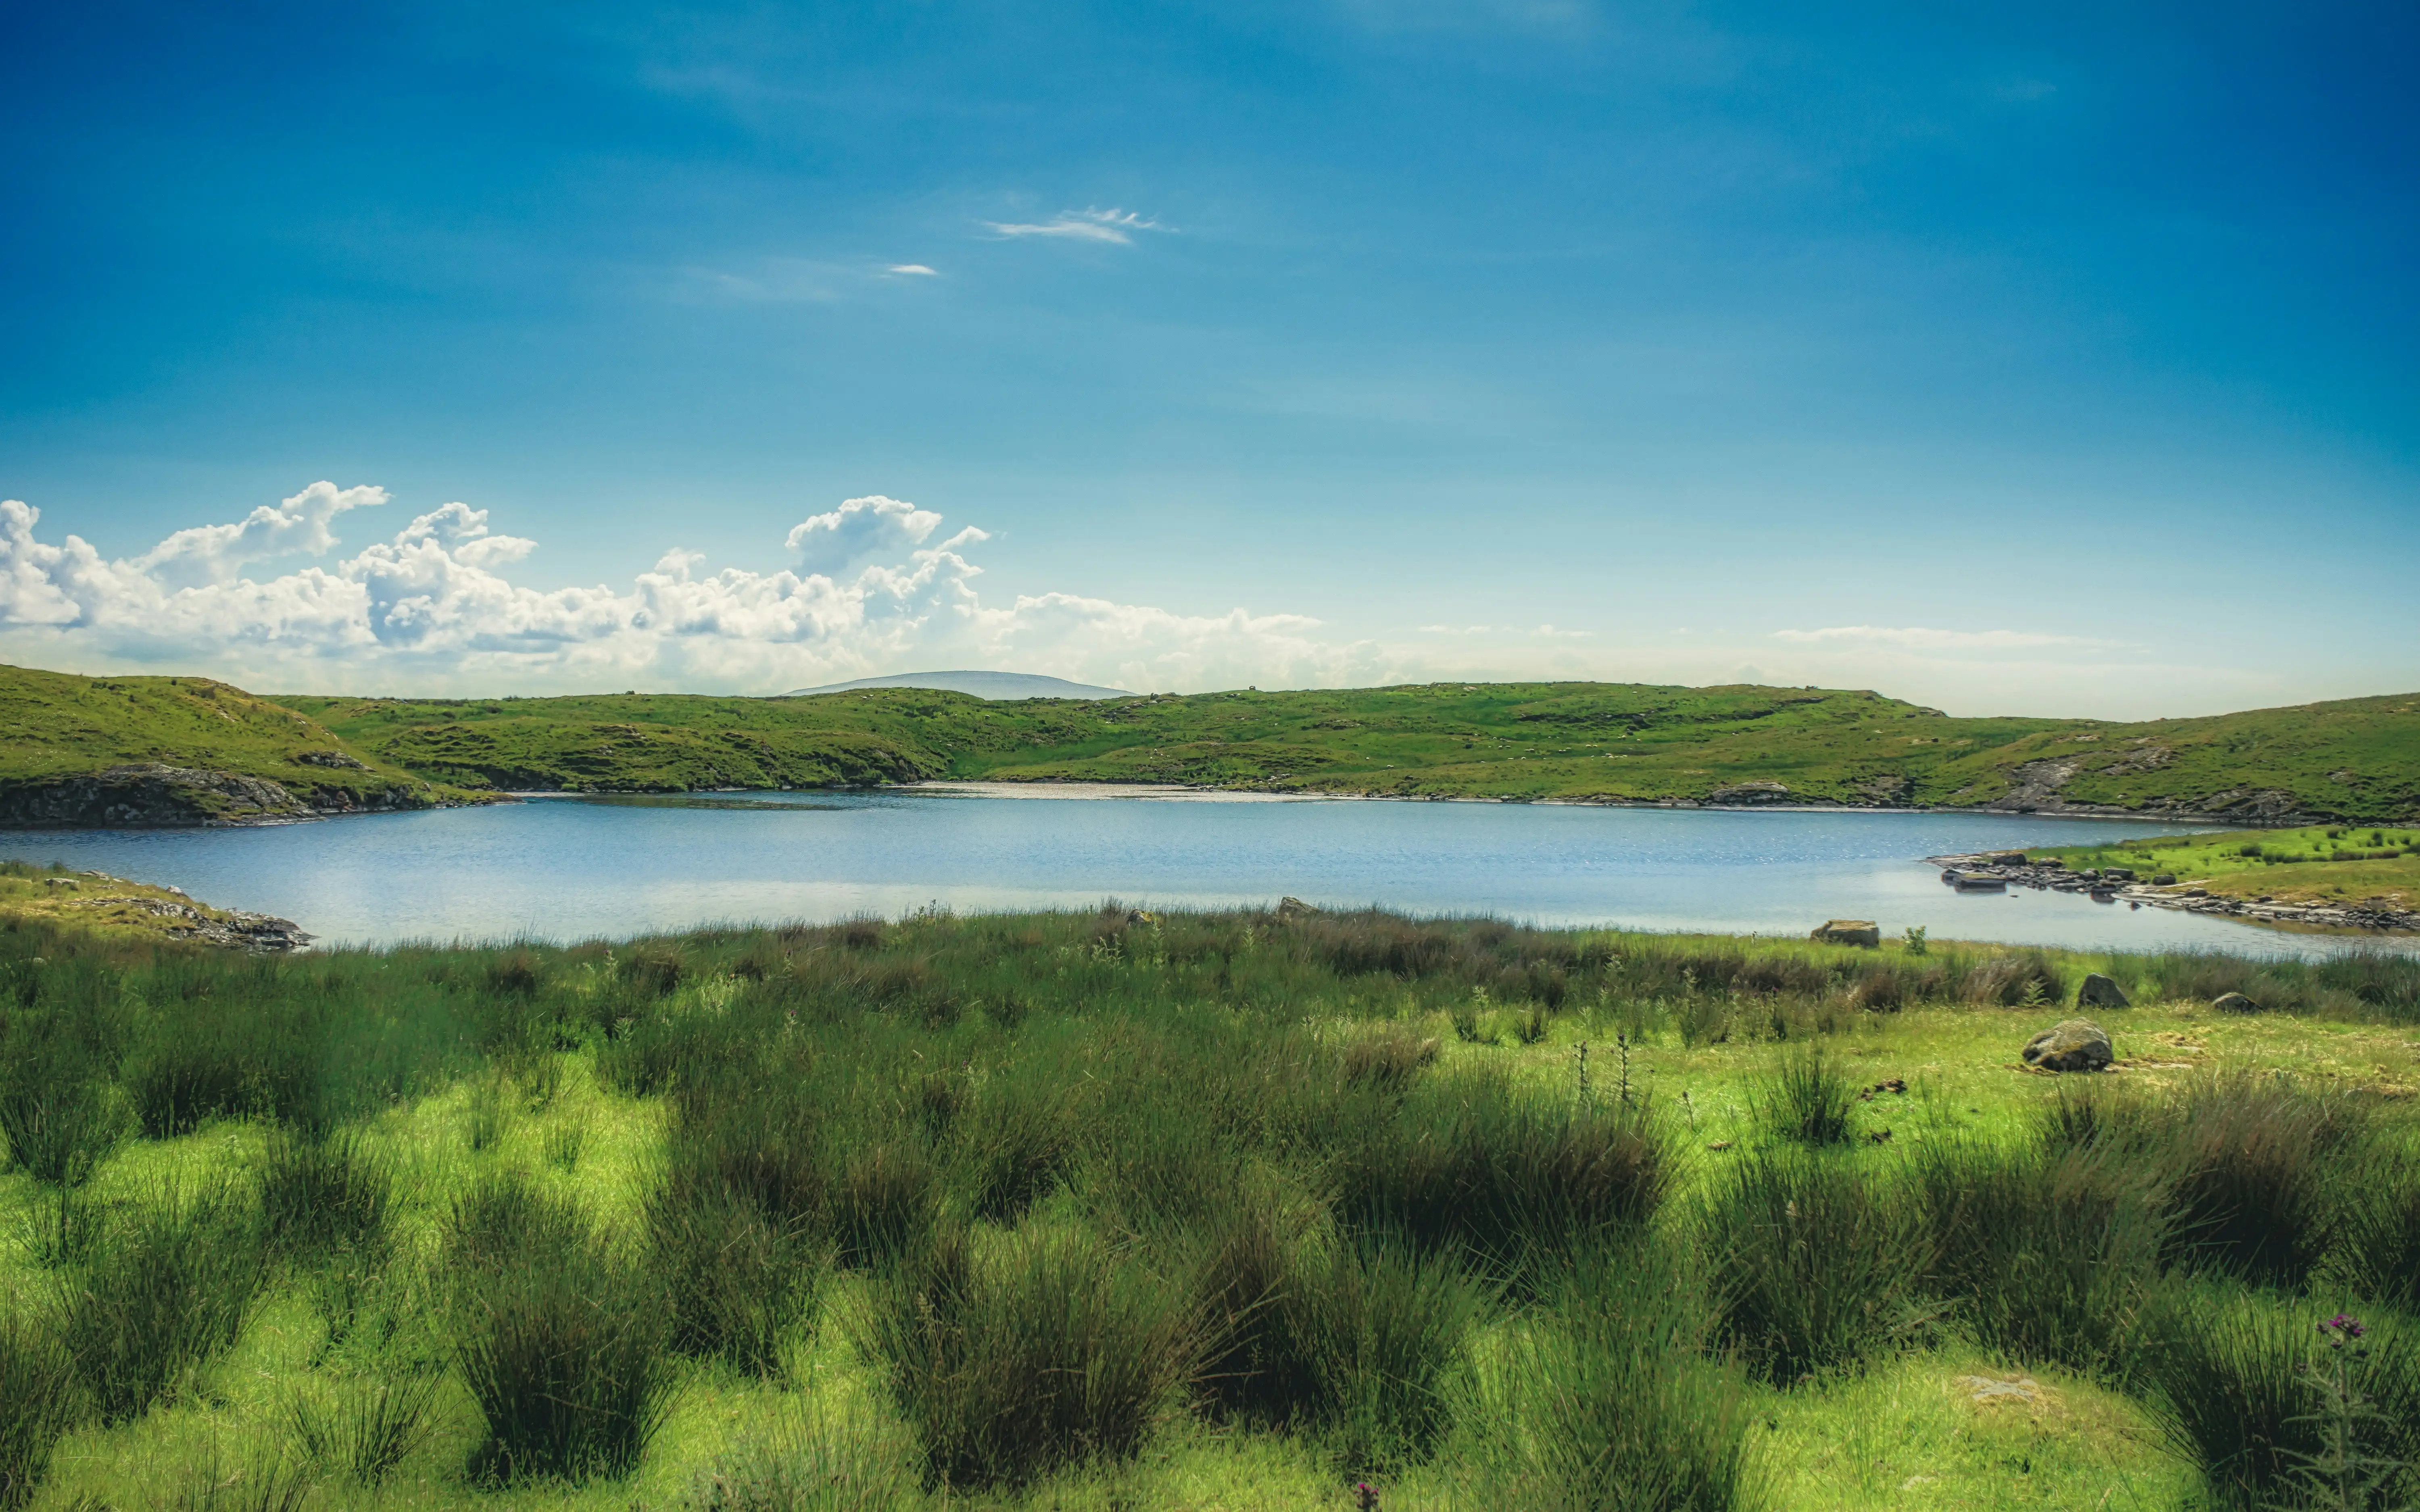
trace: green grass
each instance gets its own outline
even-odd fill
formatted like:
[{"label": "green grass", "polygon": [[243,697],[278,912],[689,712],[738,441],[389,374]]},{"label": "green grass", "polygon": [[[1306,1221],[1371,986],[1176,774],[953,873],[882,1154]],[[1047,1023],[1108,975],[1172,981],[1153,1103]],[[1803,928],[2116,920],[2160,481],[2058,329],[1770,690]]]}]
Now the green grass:
[{"label": "green grass", "polygon": [[[140,1506],[186,1496],[194,1465],[309,1506],[433,1507],[1341,1507],[1364,1477],[1395,1507],[2205,1506],[2285,1472],[2242,1452],[2313,1405],[2293,1346],[2340,1307],[2376,1326],[2380,1401],[2406,1402],[2420,1127],[2420,963],[2381,957],[2323,964],[2006,950],[1935,940],[1922,956],[1784,941],[1525,930],[1489,920],[1104,911],[699,933],[578,948],[401,949],[253,961],[26,919],[0,920],[0,1101],[70,1089],[108,1115],[85,1161],[0,1173],[0,1382],[74,1378],[66,1422],[31,1411],[61,1392],[0,1394],[0,1453],[49,1466],[32,1506]],[[2071,1009],[2009,987],[2109,972],[2139,1006],[2106,1016],[2122,1069],[2084,1085],[2021,1070],[2016,1048]],[[2270,982],[2270,1013],[2218,1016],[2205,989],[2248,972]],[[1536,1015],[1542,1034],[1459,1037],[1453,1020],[1483,990],[1491,1014]],[[66,1202],[94,1239],[36,1244]]]},{"label": "green grass", "polygon": [[[287,797],[245,817],[272,817],[309,807],[357,807],[377,801],[405,807],[462,797],[382,759],[359,751],[321,725],[292,709],[209,679],[186,677],[90,677],[0,667],[0,805],[18,792],[132,763],[230,773],[276,784]],[[225,795],[192,788],[189,800],[198,819],[229,810]],[[352,764],[322,764],[297,759],[305,755],[336,756]]]},{"label": "green grass", "polygon": [[2144,882],[2162,874],[2174,876],[2176,887],[2200,887],[2216,895],[2304,903],[2381,903],[2406,909],[2420,906],[2420,827],[2409,824],[2335,825],[2125,840],[2092,848],[2028,852],[2033,856],[2056,856],[2072,870],[2128,867]]}]

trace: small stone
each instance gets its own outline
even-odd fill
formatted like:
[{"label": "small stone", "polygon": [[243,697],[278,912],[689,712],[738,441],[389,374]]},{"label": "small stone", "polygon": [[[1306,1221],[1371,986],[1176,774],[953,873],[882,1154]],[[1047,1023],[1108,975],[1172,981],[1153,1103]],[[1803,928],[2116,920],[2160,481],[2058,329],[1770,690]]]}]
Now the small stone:
[{"label": "small stone", "polygon": [[2129,999],[2113,979],[2103,974],[2092,973],[2086,977],[2078,991],[2076,1005],[2080,1008],[2102,1007],[2107,1008],[2127,1008],[2131,1006]]},{"label": "small stone", "polygon": [[1881,945],[1879,926],[1873,920],[1832,919],[1811,932],[1810,938],[1824,943],[1858,946],[1870,949],[1879,949]]},{"label": "small stone", "polygon": [[2079,1019],[2063,1022],[2034,1037],[2023,1049],[2021,1058],[2030,1067],[2058,1072],[2097,1072],[2108,1066],[2116,1057],[2107,1033],[2088,1021]]},{"label": "small stone", "polygon": [[2217,1012],[2249,1014],[2259,1012],[2259,1006],[2242,993],[2229,992],[2213,1000],[2212,1007]]},{"label": "small stone", "polygon": [[2175,874],[2166,872],[2155,873],[2151,879],[2152,885],[2163,887],[2173,886],[2177,879]]},{"label": "small stone", "polygon": [[1291,918],[1320,913],[1320,909],[1291,896],[1282,897],[1276,910],[1280,918]]}]

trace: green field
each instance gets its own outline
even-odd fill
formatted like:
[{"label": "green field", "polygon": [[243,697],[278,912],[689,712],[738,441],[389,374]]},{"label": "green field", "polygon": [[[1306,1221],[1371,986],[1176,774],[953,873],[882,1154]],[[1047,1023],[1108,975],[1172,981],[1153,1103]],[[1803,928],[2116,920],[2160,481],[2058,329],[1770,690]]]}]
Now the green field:
[{"label": "green field", "polygon": [[[2138,724],[2038,718],[1954,718],[1869,692],[1755,687],[1693,688],[1597,684],[1447,684],[1387,688],[992,702],[948,692],[884,688],[791,700],[627,694],[535,699],[421,700],[288,696],[267,701],[198,678],[88,678],[0,668],[0,797],[132,762],[205,768],[310,789],[444,802],[485,792],[525,790],[656,792],[863,785],[939,779],[1145,782],[1417,797],[1737,804],[1789,803],[2235,814],[2263,824],[2301,814],[2363,824],[2410,823],[2420,810],[2420,698],[2406,695]],[[362,761],[357,769],[297,762],[308,750]]]},{"label": "green field", "polygon": [[[910,918],[553,948],[418,949],[252,959],[82,932],[22,914],[0,922],[0,1488],[42,1466],[28,1505],[49,1512],[115,1507],[1344,1508],[1365,1480],[1389,1509],[2392,1506],[2420,1487],[2420,962],[2380,955],[2303,963],[1624,935],[1359,915],[1136,915]],[[2063,1015],[2088,969],[2113,975],[2135,1006],[2102,1011],[2120,1069],[2061,1078],[2023,1069],[2017,1048]],[[2378,1498],[2321,1504],[2296,1478],[2340,1419]],[[2331,1351],[2316,1324],[2342,1308],[2366,1326],[2360,1357]],[[2207,1005],[2234,989],[2276,1011],[2225,1018]]]},{"label": "green field", "polygon": [[2222,896],[2305,903],[2376,902],[2409,910],[2420,900],[2420,829],[2405,826],[2314,825],[2296,828],[2133,839],[2096,848],[2027,852],[2034,857],[2055,856],[2072,869],[2128,867],[2145,880],[2163,874],[2174,875],[2176,887],[2199,887]]}]

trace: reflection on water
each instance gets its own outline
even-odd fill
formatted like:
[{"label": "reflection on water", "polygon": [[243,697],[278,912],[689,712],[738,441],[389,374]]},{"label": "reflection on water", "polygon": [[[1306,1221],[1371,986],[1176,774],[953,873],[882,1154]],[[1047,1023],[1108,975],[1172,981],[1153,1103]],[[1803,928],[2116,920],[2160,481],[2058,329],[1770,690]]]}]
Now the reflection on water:
[{"label": "reflection on water", "polygon": [[329,943],[412,939],[621,936],[701,924],[893,915],[934,902],[962,911],[1092,906],[1108,898],[1170,907],[1265,904],[1287,893],[1327,907],[1381,906],[1419,913],[1487,914],[1547,923],[1800,934],[1828,918],[1875,918],[1889,934],[1920,924],[1933,936],[2097,948],[2325,950],[2349,943],[2054,893],[1959,894],[1941,886],[1925,855],[2099,842],[2117,836],[2180,832],[2183,826],[1992,815],[1663,810],[1540,805],[1317,800],[1202,801],[1199,794],[1096,801],[1059,795],[939,789],[856,795],[695,795],[569,798],[231,831],[0,832],[0,855],[171,883],[212,903],[287,916]]}]

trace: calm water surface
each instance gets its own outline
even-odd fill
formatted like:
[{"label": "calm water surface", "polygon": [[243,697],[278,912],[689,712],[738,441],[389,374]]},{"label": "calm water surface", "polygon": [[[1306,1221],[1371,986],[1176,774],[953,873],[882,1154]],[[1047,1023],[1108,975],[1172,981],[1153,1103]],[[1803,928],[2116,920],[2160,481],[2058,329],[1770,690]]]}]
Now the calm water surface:
[{"label": "calm water surface", "polygon": [[423,939],[622,936],[715,922],[830,919],[865,912],[892,916],[934,902],[963,911],[1093,906],[1108,897],[1144,906],[1262,905],[1288,893],[1326,907],[1374,904],[1419,913],[1487,914],[1544,923],[1801,934],[1828,917],[1874,918],[1889,933],[1922,924],[1936,937],[2093,948],[2324,950],[2348,943],[2052,893],[1952,894],[1920,857],[1984,849],[2090,844],[2121,836],[2184,832],[2186,826],[1987,815],[1692,811],[1476,803],[1008,795],[962,788],[861,795],[778,795],[631,803],[544,798],[515,804],[249,829],[193,831],[0,832],[0,856],[173,884],[210,903],[288,917],[330,945]]}]

